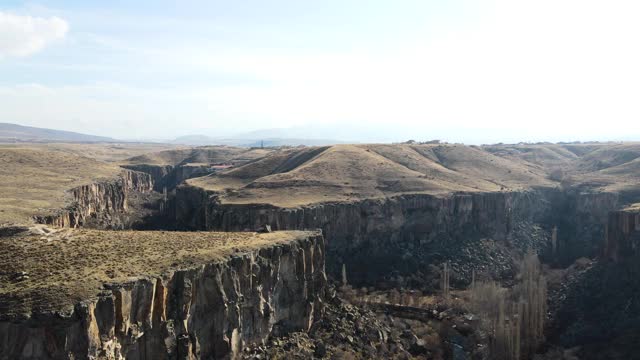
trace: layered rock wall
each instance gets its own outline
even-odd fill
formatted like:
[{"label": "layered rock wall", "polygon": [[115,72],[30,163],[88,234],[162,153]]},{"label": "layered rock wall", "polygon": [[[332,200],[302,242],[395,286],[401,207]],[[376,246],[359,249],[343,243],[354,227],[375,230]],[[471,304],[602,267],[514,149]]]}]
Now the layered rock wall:
[{"label": "layered rock wall", "polygon": [[614,193],[574,191],[555,192],[551,198],[552,209],[549,215],[550,221],[558,228],[557,260],[564,265],[569,265],[576,259],[580,257],[597,257],[601,250],[607,224],[609,213],[616,210],[620,207],[620,200],[618,194]]},{"label": "layered rock wall", "polygon": [[194,187],[182,186],[177,193],[177,220],[182,228],[221,231],[235,231],[254,230],[268,224],[275,230],[322,229],[327,241],[330,255],[329,270],[336,276],[345,263],[354,282],[376,282],[393,270],[411,273],[438,259],[437,249],[464,242],[488,238],[508,243],[513,235],[515,224],[539,222],[549,210],[549,204],[537,191],[458,194],[441,197],[422,194],[396,196],[391,198],[344,203],[332,203],[293,208],[279,208],[267,205],[221,205],[215,194]]},{"label": "layered rock wall", "polygon": [[62,227],[77,227],[83,225],[92,217],[103,217],[109,222],[115,222],[113,218],[128,211],[128,197],[131,192],[149,193],[153,188],[153,182],[150,175],[136,171],[124,170],[116,180],[98,182],[74,188],[68,192],[71,199],[71,205],[54,215],[38,216],[34,218],[36,222]]},{"label": "layered rock wall", "polygon": [[320,316],[326,284],[324,241],[320,233],[310,233],[309,237],[289,243],[261,249],[195,268],[174,271],[157,278],[144,278],[125,284],[112,285],[95,300],[82,302],[76,305],[72,314],[64,315],[57,314],[37,315],[28,320],[0,321],[0,359],[201,359],[236,358],[246,344],[263,342],[274,332],[279,334],[295,330],[308,330],[313,320]]},{"label": "layered rock wall", "polygon": [[174,184],[172,188],[174,188],[186,180],[193,178],[198,177],[204,176],[215,172],[210,165],[192,165],[186,164],[188,165],[182,165],[175,168],[175,180]]},{"label": "layered rock wall", "polygon": [[[338,276],[344,263],[357,284],[359,278],[370,283],[378,281],[393,271],[413,273],[430,264],[439,264],[446,256],[443,250],[459,247],[461,243],[490,239],[507,243],[515,242],[521,248],[533,247],[544,251],[549,261],[572,263],[576,258],[596,256],[601,248],[609,211],[618,208],[618,196],[613,193],[591,193],[548,188],[514,192],[476,193],[462,193],[440,196],[421,194],[395,196],[390,198],[338,203],[329,203],[289,208],[281,208],[266,204],[241,205],[221,204],[216,193],[183,184],[176,192],[176,219],[178,228],[196,230],[235,231],[255,230],[267,224],[275,230],[323,229],[331,256],[327,267],[332,274]],[[557,227],[558,241],[553,252],[548,249],[551,245],[551,231]]]},{"label": "layered rock wall", "polygon": [[207,165],[180,165],[176,166],[168,165],[161,165],[139,164],[137,165],[123,165],[122,167],[130,170],[137,171],[149,174],[152,178],[154,183],[154,190],[158,192],[163,192],[164,190],[171,191],[184,181],[195,177],[204,176],[213,172],[211,166]]},{"label": "layered rock wall", "polygon": [[517,219],[533,219],[543,212],[544,205],[531,193],[514,193],[458,194],[442,197],[427,195],[404,195],[386,199],[361,201],[348,203],[334,203],[287,209],[264,206],[250,206],[220,205],[210,196],[201,199],[209,199],[209,206],[199,208],[206,213],[201,218],[206,219],[204,225],[193,224],[197,228],[203,227],[209,230],[236,231],[255,229],[266,224],[277,230],[323,228],[332,248],[347,248],[357,247],[371,240],[386,237],[385,241],[410,241],[418,243],[425,243],[450,240],[471,230],[482,236],[490,236],[498,240],[507,240],[513,222]]},{"label": "layered rock wall", "polygon": [[153,182],[153,189],[158,192],[163,192],[164,188],[173,188],[175,182],[174,175],[174,167],[170,165],[156,165],[140,164],[138,165],[123,165],[122,167],[130,170],[145,173],[150,175]]},{"label": "layered rock wall", "polygon": [[631,257],[639,254],[640,246],[640,210],[620,210],[610,212],[608,220],[607,232],[604,243],[604,258],[615,261]]}]

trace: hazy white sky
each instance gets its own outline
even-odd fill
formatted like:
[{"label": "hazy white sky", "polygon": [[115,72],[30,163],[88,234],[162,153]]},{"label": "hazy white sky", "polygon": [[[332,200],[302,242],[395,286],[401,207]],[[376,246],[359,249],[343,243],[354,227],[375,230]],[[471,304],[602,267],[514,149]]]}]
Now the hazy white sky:
[{"label": "hazy white sky", "polygon": [[109,1],[102,8],[79,0],[40,2],[4,1],[0,6],[0,121],[85,132],[122,138],[167,138],[196,133],[222,136],[264,128],[298,127],[312,124],[324,138],[335,128],[350,129],[342,138],[362,141],[441,138],[466,142],[640,139],[640,45],[640,1],[545,0],[411,1],[297,1]]}]

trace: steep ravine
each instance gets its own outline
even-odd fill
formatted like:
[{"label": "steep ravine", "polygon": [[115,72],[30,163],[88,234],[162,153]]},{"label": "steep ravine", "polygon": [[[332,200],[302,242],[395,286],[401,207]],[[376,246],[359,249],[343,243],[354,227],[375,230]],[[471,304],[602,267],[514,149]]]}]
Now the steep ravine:
[{"label": "steep ravine", "polygon": [[207,165],[188,164],[186,165],[162,165],[140,164],[133,165],[122,165],[123,168],[135,171],[146,173],[150,175],[154,183],[154,191],[163,192],[165,188],[167,191],[171,191],[183,181],[196,177],[204,176],[213,172],[211,166]]},{"label": "steep ravine", "polygon": [[138,164],[134,165],[123,165],[120,167],[133,171],[142,172],[150,175],[152,180],[154,184],[153,188],[155,191],[162,192],[165,187],[170,188],[174,187],[175,181],[175,177],[174,173],[175,167],[171,165],[157,165]]},{"label": "steep ravine", "polygon": [[[218,231],[255,231],[268,225],[274,230],[306,230],[321,229],[327,241],[326,270],[336,280],[344,267],[352,286],[399,287],[437,289],[441,264],[451,262],[453,287],[467,287],[472,274],[510,281],[517,271],[516,254],[531,248],[538,250],[546,263],[563,267],[581,257],[594,257],[604,254],[613,259],[623,249],[635,249],[637,242],[635,232],[636,218],[626,214],[616,215],[622,203],[618,195],[577,189],[540,188],[523,191],[456,193],[445,196],[414,194],[349,202],[328,203],[281,209],[267,204],[235,205],[220,203],[219,194],[184,184],[176,188],[175,196],[159,218],[146,224],[148,228]],[[71,353],[79,359],[94,354],[115,358],[147,359],[167,356],[171,358],[217,358],[237,354],[244,344],[259,343],[275,332],[307,329],[318,312],[326,279],[324,272],[325,250],[311,250],[312,262],[322,261],[322,275],[311,275],[313,286],[308,279],[300,280],[299,269],[309,263],[303,249],[295,259],[275,254],[273,248],[259,250],[269,254],[234,257],[225,263],[178,271],[157,279],[143,279],[109,288],[97,301],[78,303],[70,315],[40,315],[25,321],[0,323],[1,332],[18,335],[6,337],[3,349],[41,354],[46,353],[55,358]],[[132,226],[122,218],[128,211],[127,199],[131,194],[152,193],[154,186],[151,175],[128,171],[122,181],[86,186],[72,190],[76,207],[46,222],[57,226],[92,227],[101,219],[98,227],[119,228]],[[285,287],[275,283],[293,275]],[[551,239],[555,227],[557,236],[555,248]],[[605,247],[605,233],[609,240]]]},{"label": "steep ravine", "polygon": [[623,209],[610,212],[608,218],[607,234],[605,240],[604,258],[608,260],[615,261],[639,255],[640,245],[640,208],[634,208],[630,209]]},{"label": "steep ravine", "polygon": [[[609,213],[619,208],[621,202],[617,194],[586,191],[578,189],[540,188],[523,191],[456,193],[445,196],[414,194],[349,202],[326,203],[290,208],[281,208],[266,204],[243,205],[221,204],[219,194],[184,184],[165,200],[154,188],[151,175],[135,171],[125,171],[122,180],[85,186],[71,190],[75,205],[58,215],[39,219],[40,222],[62,226],[78,227],[225,231],[254,231],[268,224],[274,230],[305,230],[322,229],[328,243],[328,273],[338,278],[344,264],[353,284],[369,285],[389,282],[391,286],[430,282],[436,270],[432,268],[450,260],[454,271],[453,280],[463,284],[469,281],[472,271],[492,277],[507,278],[514,273],[513,252],[523,252],[530,247],[539,250],[546,262],[559,266],[567,266],[580,257],[595,257],[601,254]],[[147,204],[128,211],[128,198],[147,193]],[[554,227],[558,236],[554,246],[551,240]],[[144,211],[149,212],[143,216],[134,216]]]},{"label": "steep ravine", "polygon": [[144,194],[151,193],[154,185],[151,176],[145,173],[127,170],[123,170],[118,179],[101,181],[71,189],[67,192],[71,202],[67,208],[58,210],[56,214],[34,217],[35,222],[60,227],[77,227],[90,225],[89,222],[93,222],[92,227],[115,228],[126,228],[132,226],[127,216],[129,208],[129,198],[131,194],[136,193]]},{"label": "steep ravine", "polygon": [[599,260],[568,278],[564,282],[565,291],[560,299],[556,299],[558,308],[549,331],[549,341],[565,348],[580,348],[578,355],[582,359],[636,359],[640,351],[639,335],[640,330],[640,278],[640,208],[622,209],[611,212],[608,217],[607,236],[604,240],[604,251]]},{"label": "steep ravine", "polygon": [[[178,228],[198,230],[235,231],[254,230],[268,224],[273,230],[296,229],[322,229],[328,243],[328,271],[337,278],[344,264],[354,284],[372,284],[391,279],[406,283],[407,277],[426,276],[429,266],[439,266],[444,261],[457,259],[461,266],[454,267],[461,282],[470,281],[471,270],[490,272],[492,276],[509,276],[513,269],[505,258],[508,254],[489,253],[482,261],[470,261],[479,257],[471,252],[487,239],[503,244],[502,248],[521,250],[531,247],[541,250],[549,262],[569,263],[578,257],[597,255],[601,249],[608,212],[619,207],[616,194],[584,192],[545,188],[523,191],[484,193],[462,193],[440,196],[421,194],[395,196],[391,198],[311,205],[295,208],[280,208],[269,205],[241,205],[221,204],[216,193],[183,184],[176,191],[176,220]],[[555,251],[551,250],[551,235],[553,227],[557,228],[558,239]]]},{"label": "steep ravine", "polygon": [[0,359],[155,359],[236,358],[246,344],[262,343],[271,335],[296,330],[306,331],[321,313],[326,283],[324,268],[324,241],[320,233],[309,233],[307,237],[293,241],[233,255],[222,260],[195,267],[172,271],[155,277],[144,277],[125,283],[111,284],[96,298],[78,302],[71,312],[35,314],[28,318],[3,318],[0,323]]}]

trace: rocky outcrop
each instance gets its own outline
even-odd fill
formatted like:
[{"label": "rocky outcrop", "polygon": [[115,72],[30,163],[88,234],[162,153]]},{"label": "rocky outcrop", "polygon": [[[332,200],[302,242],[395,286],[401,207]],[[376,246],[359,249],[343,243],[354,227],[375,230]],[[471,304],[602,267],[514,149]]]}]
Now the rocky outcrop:
[{"label": "rocky outcrop", "polygon": [[618,194],[614,193],[571,190],[555,192],[550,199],[552,206],[548,221],[557,226],[557,261],[564,265],[569,265],[576,259],[582,257],[596,257],[600,254],[610,211],[617,210],[620,206],[620,200]]},{"label": "rocky outcrop", "polygon": [[103,181],[81,186],[71,189],[68,193],[71,200],[71,205],[54,215],[34,216],[35,222],[62,227],[76,227],[84,225],[92,218],[100,218],[110,225],[119,223],[116,217],[127,212],[129,194],[133,192],[147,193],[153,190],[153,182],[150,175],[140,172],[124,170],[117,179],[109,181]]},{"label": "rocky outcrop", "polygon": [[640,237],[638,212],[628,211],[615,211],[610,214],[608,229],[608,239],[601,239],[605,244],[603,253],[604,257],[585,266],[576,264],[570,269],[571,273],[563,278],[556,295],[549,300],[554,305],[551,312],[552,318],[547,337],[550,343],[557,344],[566,349],[571,348],[578,349],[577,359],[637,359],[640,349],[640,344],[637,337],[640,332],[640,289],[640,260],[637,248]]},{"label": "rocky outcrop", "polygon": [[153,180],[154,184],[154,190],[158,192],[163,192],[164,190],[171,191],[184,181],[196,177],[204,176],[213,173],[214,171],[210,165],[205,165],[189,164],[173,166],[171,165],[161,165],[138,164],[134,165],[123,165],[122,167],[130,170],[137,171],[149,174]]},{"label": "rocky outcrop", "polygon": [[174,188],[186,180],[197,177],[203,176],[214,173],[212,166],[208,165],[186,164],[187,165],[182,165],[175,168],[175,182],[172,188]]},{"label": "rocky outcrop", "polygon": [[213,192],[206,191],[200,188],[184,184],[176,188],[175,199],[175,214],[176,226],[181,229],[188,230],[204,230],[209,228],[208,219],[209,209],[216,207],[220,203],[217,199],[217,195]]},{"label": "rocky outcrop", "polygon": [[[594,193],[545,188],[522,191],[483,193],[459,193],[442,196],[423,194],[403,195],[380,199],[310,205],[294,208],[281,208],[266,204],[238,205],[221,203],[217,193],[184,184],[176,191],[176,216],[178,228],[223,231],[254,230],[268,224],[275,230],[322,229],[327,240],[330,255],[328,271],[338,279],[343,263],[347,268],[354,283],[380,283],[381,279],[392,274],[417,274],[431,265],[439,265],[444,261],[467,255],[472,263],[477,254],[470,253],[482,239],[489,239],[523,250],[532,247],[548,253],[547,259],[559,262],[570,262],[582,256],[596,256],[600,250],[609,212],[618,206],[618,196],[613,193]],[[501,262],[496,273],[512,271],[506,259],[498,261],[494,256],[503,257],[494,251],[477,267],[492,266],[491,262]],[[557,227],[558,240],[555,251],[551,252],[551,231]],[[468,278],[473,268],[462,270]],[[499,251],[506,256],[508,249]]]},{"label": "rocky outcrop", "polygon": [[173,174],[174,167],[170,165],[159,165],[139,164],[134,165],[122,165],[123,168],[134,171],[145,173],[150,175],[153,182],[153,189],[158,192],[163,192],[163,188],[172,188],[175,182]]},{"label": "rocky outcrop", "polygon": [[226,231],[254,230],[264,225],[270,225],[273,230],[313,229],[320,228],[326,237],[330,254],[328,268],[333,275],[338,275],[344,262],[351,278],[356,284],[377,282],[395,271],[405,274],[416,273],[431,264],[440,265],[445,255],[441,250],[447,247],[455,247],[460,244],[488,238],[507,244],[512,240],[514,232],[525,223],[531,224],[541,221],[548,212],[550,204],[539,191],[456,194],[445,196],[435,196],[423,194],[404,195],[383,199],[374,199],[352,202],[319,204],[296,208],[280,208],[268,205],[236,205],[220,204],[215,193],[209,192],[193,187],[183,186],[177,190],[177,221],[181,228]]},{"label": "rocky outcrop", "polygon": [[640,244],[640,209],[627,209],[623,210],[613,211],[609,213],[607,231],[604,244],[604,252],[603,254],[605,259],[617,261],[618,260],[632,257],[639,254]]},{"label": "rocky outcrop", "polygon": [[448,241],[470,231],[474,231],[483,236],[490,236],[498,240],[507,240],[516,219],[534,218],[544,205],[529,193],[479,193],[477,194],[457,194],[441,197],[429,195],[406,195],[385,199],[378,199],[347,203],[330,203],[290,209],[271,208],[262,206],[214,205],[207,209],[207,222],[204,227],[213,230],[235,231],[255,228],[262,224],[270,224],[273,229],[291,229],[322,228],[330,241],[330,247],[347,249],[360,246],[374,239],[388,238],[384,241],[408,241],[420,244],[441,241]]},{"label": "rocky outcrop", "polygon": [[155,278],[141,278],[129,283],[108,285],[97,299],[83,301],[77,304],[71,314],[37,314],[26,320],[4,319],[0,324],[0,359],[191,359],[236,358],[245,345],[264,342],[270,334],[278,334],[295,330],[308,330],[312,323],[321,313],[326,283],[324,268],[324,241],[320,233],[309,233],[308,237],[234,256],[202,266],[174,271]]}]

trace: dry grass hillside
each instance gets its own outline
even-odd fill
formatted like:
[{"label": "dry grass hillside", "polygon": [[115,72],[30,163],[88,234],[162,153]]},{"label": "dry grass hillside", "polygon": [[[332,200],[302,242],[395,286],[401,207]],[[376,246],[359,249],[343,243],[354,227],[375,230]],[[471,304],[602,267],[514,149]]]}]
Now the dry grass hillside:
[{"label": "dry grass hillside", "polygon": [[177,145],[154,143],[27,143],[21,143],[17,144],[0,144],[0,149],[19,148],[23,148],[27,147],[36,150],[64,152],[106,162],[120,162],[132,157],[154,152],[176,149]]},{"label": "dry grass hillside", "polygon": [[636,193],[640,194],[640,143],[590,143],[585,144],[555,144],[533,145],[503,145],[485,146],[484,149],[498,156],[518,161],[531,163],[548,173],[551,178],[573,185],[588,187],[596,191],[606,191]]},{"label": "dry grass hillside", "polygon": [[617,144],[609,146],[604,146],[594,150],[582,156],[576,165],[577,169],[583,172],[588,172],[604,170],[614,167],[624,165],[640,157],[640,143],[627,143],[625,144]]},{"label": "dry grass hillside", "polygon": [[33,144],[12,144],[0,145],[0,220],[0,224],[13,223],[30,223],[33,215],[47,214],[68,205],[67,190],[99,180],[115,178],[122,170],[118,165],[123,163],[176,164],[230,162],[247,163],[268,154],[271,150],[238,148],[221,146],[177,149],[173,145],[151,144],[97,144],[35,143]]},{"label": "dry grass hillside", "polygon": [[568,166],[577,160],[581,156],[560,145],[553,144],[545,145],[530,145],[498,146],[500,145],[484,146],[483,149],[501,157],[507,158],[516,161],[525,161],[541,168],[549,169],[555,167],[564,167]]},{"label": "dry grass hillside", "polygon": [[122,170],[117,166],[67,152],[45,149],[38,147],[23,147],[11,146],[9,147],[0,147],[0,199],[0,224],[7,223],[29,223],[33,215],[47,212],[48,210],[63,208],[66,204],[65,191],[78,186],[90,183],[98,179],[113,178]]},{"label": "dry grass hillside", "polygon": [[268,203],[285,207],[333,201],[349,201],[411,193],[443,194],[456,191],[494,191],[518,189],[537,186],[578,185],[600,191],[618,191],[639,195],[640,202],[640,143],[594,143],[590,144],[532,144],[477,146],[431,144],[427,145],[400,144],[396,145],[341,145],[273,150],[215,146],[191,148],[176,148],[153,144],[33,144],[0,146],[0,223],[21,223],[30,221],[32,215],[65,206],[65,190],[104,178],[113,178],[120,170],[115,164],[183,165],[197,163],[235,163],[236,167],[215,175],[189,180],[189,184],[220,192],[222,201],[228,203]]},{"label": "dry grass hillside", "polygon": [[152,165],[170,165],[174,166],[190,164],[203,164],[230,162],[238,161],[239,162],[245,162],[257,159],[266,155],[272,150],[264,149],[250,149],[237,147],[223,146],[208,146],[203,147],[175,149],[149,153],[133,157],[125,161],[124,164],[135,165],[145,164]]},{"label": "dry grass hillside", "polygon": [[329,147],[313,147],[280,151],[240,167],[216,175],[188,180],[189,184],[221,192],[221,200],[226,203],[268,203],[284,207],[290,207],[308,204],[333,201],[349,201],[367,198],[379,198],[398,194],[419,193],[442,194],[457,191],[495,191],[526,188],[532,186],[551,186],[556,183],[548,179],[545,172],[533,166],[494,155],[479,148],[460,145],[336,145]]},{"label": "dry grass hillside", "polygon": [[[66,310],[79,301],[95,298],[103,288],[103,284],[128,282],[135,278],[164,276],[170,270],[191,268],[223,259],[232,254],[272,245],[286,243],[307,237],[314,233],[294,231],[259,234],[253,233],[174,232],[154,231],[114,231],[54,229],[38,226],[28,232],[2,238],[0,250],[0,298],[0,315],[4,316],[54,310]],[[16,274],[27,276],[16,281]]]}]

